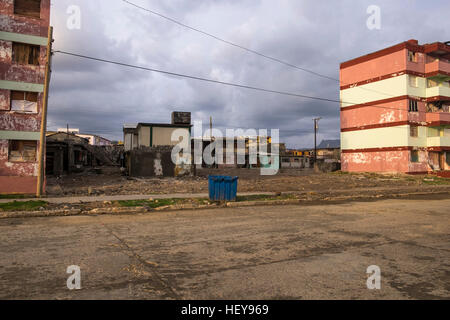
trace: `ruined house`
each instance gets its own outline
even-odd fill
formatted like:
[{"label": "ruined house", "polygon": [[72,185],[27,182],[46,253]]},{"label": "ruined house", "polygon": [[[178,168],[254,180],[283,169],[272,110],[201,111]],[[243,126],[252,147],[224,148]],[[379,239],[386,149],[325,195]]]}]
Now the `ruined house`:
[{"label": "ruined house", "polygon": [[43,99],[47,42],[50,14],[50,0],[2,0],[0,4],[0,193],[18,193],[31,194],[37,191],[38,158]]},{"label": "ruined house", "polygon": [[103,148],[90,145],[88,139],[83,138],[71,133],[53,133],[46,136],[46,175],[54,175],[59,176],[65,174],[69,174],[77,172],[83,172],[84,170],[105,165],[115,165],[114,161],[109,157]]}]

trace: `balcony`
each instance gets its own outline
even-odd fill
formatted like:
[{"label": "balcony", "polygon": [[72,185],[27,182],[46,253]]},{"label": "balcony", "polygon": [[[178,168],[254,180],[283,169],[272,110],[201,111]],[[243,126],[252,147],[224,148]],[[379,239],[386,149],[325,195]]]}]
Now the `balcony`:
[{"label": "balcony", "polygon": [[437,96],[450,97],[450,87],[444,86],[434,86],[436,87],[431,87],[426,89],[426,98],[437,97]]},{"label": "balcony", "polygon": [[427,112],[426,115],[426,122],[431,123],[436,123],[441,122],[450,123],[450,113],[448,112]]},{"label": "balcony", "polygon": [[450,73],[450,61],[443,59],[436,59],[433,61],[429,62],[425,64],[425,73],[427,74],[431,73],[435,74],[439,74],[441,72],[445,72]]},{"label": "balcony", "polygon": [[428,137],[427,140],[427,146],[428,148],[433,147],[450,147],[450,136],[440,136],[436,137]]}]

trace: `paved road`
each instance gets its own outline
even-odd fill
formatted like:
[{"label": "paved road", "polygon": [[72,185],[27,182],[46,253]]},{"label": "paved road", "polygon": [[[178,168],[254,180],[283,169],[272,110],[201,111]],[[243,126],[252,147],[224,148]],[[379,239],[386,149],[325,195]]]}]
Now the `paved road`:
[{"label": "paved road", "polygon": [[[229,208],[198,211],[162,212],[137,215],[8,219],[0,220],[0,299],[30,299],[111,299],[308,299],[419,299],[450,298],[450,199],[431,200],[389,200],[374,202],[349,203],[338,205],[255,207],[251,208]],[[66,288],[66,267],[77,264],[81,269],[81,290],[71,291]],[[371,265],[378,265],[381,269],[381,290],[368,290],[366,268]]]}]

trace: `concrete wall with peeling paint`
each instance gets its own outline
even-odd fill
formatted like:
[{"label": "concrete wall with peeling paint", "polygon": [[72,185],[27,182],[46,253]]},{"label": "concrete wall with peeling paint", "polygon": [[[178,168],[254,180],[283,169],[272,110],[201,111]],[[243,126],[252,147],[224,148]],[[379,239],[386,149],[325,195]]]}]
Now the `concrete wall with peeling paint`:
[{"label": "concrete wall with peeling paint", "polygon": [[[9,162],[9,148],[11,139],[23,140],[27,137],[32,137],[37,144],[36,155],[39,153],[38,134],[41,128],[42,106],[43,95],[42,90],[45,76],[46,48],[45,44],[48,33],[50,17],[50,0],[41,0],[40,18],[36,18],[14,14],[14,0],[1,0],[0,5],[0,136],[0,193],[34,193],[36,189],[38,167],[37,156],[34,162]],[[13,41],[32,44],[40,43],[39,65],[20,65],[13,63],[12,58]],[[10,95],[11,90],[22,91],[30,91],[38,92],[37,113],[24,113],[10,110],[11,99]],[[33,88],[27,90],[23,88]]]}]

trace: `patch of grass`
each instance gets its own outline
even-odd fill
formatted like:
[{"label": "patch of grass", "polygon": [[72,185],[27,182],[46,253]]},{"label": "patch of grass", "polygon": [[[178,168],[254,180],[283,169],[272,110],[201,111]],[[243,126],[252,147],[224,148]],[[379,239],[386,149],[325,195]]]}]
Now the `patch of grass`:
[{"label": "patch of grass", "polygon": [[329,174],[334,175],[349,175],[353,173],[349,172],[338,170],[339,171],[329,172]]},{"label": "patch of grass", "polygon": [[0,199],[22,199],[29,198],[33,198],[35,197],[31,195],[17,194],[0,194]]},{"label": "patch of grass", "polygon": [[43,201],[31,201],[23,202],[13,201],[15,202],[1,203],[0,204],[0,211],[34,211],[42,207],[46,208],[45,207],[49,204],[47,202]]},{"label": "patch of grass", "polygon": [[423,180],[421,181],[425,184],[432,185],[450,185],[450,180],[449,178],[435,177],[426,178]]}]

